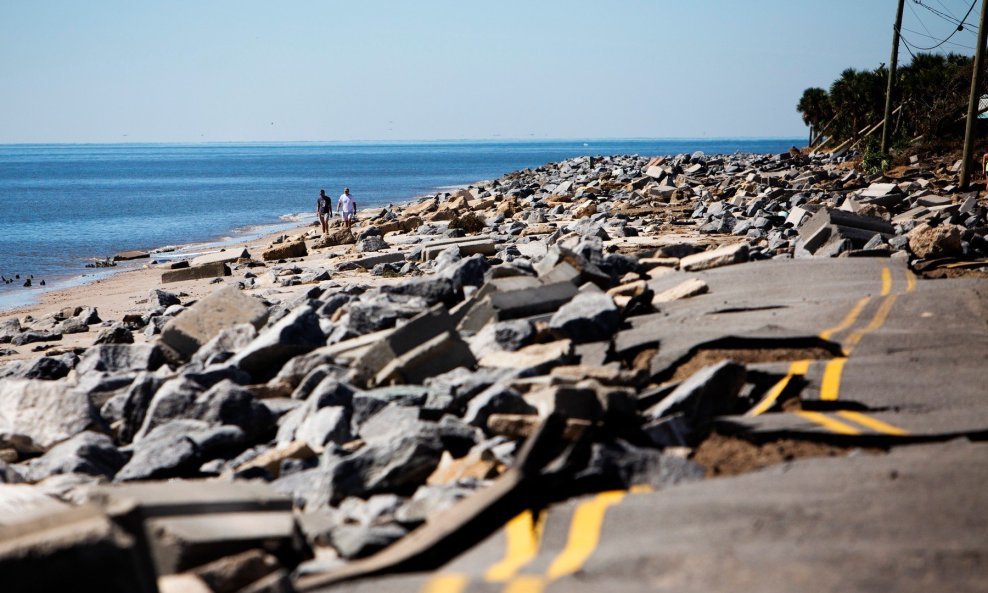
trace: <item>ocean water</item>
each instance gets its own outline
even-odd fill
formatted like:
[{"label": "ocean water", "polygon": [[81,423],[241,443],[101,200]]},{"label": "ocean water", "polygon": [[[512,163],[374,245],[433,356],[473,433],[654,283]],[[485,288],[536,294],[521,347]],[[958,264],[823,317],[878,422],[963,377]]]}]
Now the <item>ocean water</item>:
[{"label": "ocean water", "polygon": [[[361,208],[398,203],[448,187],[501,176],[510,171],[583,155],[670,155],[700,150],[708,154],[783,152],[803,139],[699,139],[693,140],[522,141],[355,143],[40,145],[0,145],[0,276],[21,278],[12,284],[0,283],[0,310],[35,300],[39,291],[90,281],[109,272],[84,267],[94,258],[108,257],[125,250],[149,250],[166,246],[186,246],[185,251],[206,251],[312,218],[320,187],[335,199],[347,185]],[[33,288],[22,288],[23,280],[33,275]],[[43,278],[47,287],[37,287]]]}]

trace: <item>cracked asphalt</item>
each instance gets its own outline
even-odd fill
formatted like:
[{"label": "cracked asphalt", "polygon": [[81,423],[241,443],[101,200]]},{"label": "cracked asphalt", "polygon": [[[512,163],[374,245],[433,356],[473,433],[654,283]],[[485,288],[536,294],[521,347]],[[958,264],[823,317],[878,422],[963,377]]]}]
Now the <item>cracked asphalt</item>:
[{"label": "cracked asphalt", "polygon": [[463,552],[436,572],[372,578],[324,589],[338,591],[460,593],[466,591],[501,591],[515,593],[602,591],[983,591],[988,570],[988,443],[980,443],[988,433],[988,399],[985,395],[988,355],[988,285],[981,279],[922,280],[897,259],[831,259],[756,262],[689,274],[675,272],[651,281],[656,292],[694,276],[708,283],[709,293],[664,305],[658,314],[640,317],[614,341],[618,351],[657,347],[650,369],[660,378],[704,348],[791,348],[806,344],[828,345],[830,356],[749,363],[748,370],[768,373],[773,379],[746,414],[717,418],[717,431],[760,442],[782,437],[840,444],[850,448],[847,457],[797,459],[743,475],[676,485],[657,491],[605,492],[518,515],[483,542]]}]

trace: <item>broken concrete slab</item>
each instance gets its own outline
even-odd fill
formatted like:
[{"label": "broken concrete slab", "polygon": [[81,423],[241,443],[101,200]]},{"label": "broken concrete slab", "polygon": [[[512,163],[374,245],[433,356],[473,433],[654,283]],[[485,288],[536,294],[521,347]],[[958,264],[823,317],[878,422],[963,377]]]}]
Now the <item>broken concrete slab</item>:
[{"label": "broken concrete slab", "polygon": [[680,269],[684,271],[699,271],[748,261],[749,248],[747,243],[739,243],[682,257],[680,261]]},{"label": "broken concrete slab", "polygon": [[237,261],[239,259],[250,259],[251,255],[246,248],[231,248],[226,250],[221,250],[217,252],[200,255],[192,259],[188,264],[192,266],[198,266],[211,263],[229,263]]},{"label": "broken concrete slab", "polygon": [[116,525],[94,506],[82,506],[57,512],[14,525],[0,527],[0,572],[3,576],[4,591],[70,591],[85,590],[112,593],[157,593],[156,581],[146,555],[134,537]]},{"label": "broken concrete slab", "polygon": [[191,515],[149,518],[145,523],[145,531],[148,535],[152,559],[158,574],[172,574],[184,571],[225,556],[257,548],[265,549],[274,553],[301,558],[303,545],[293,514],[289,511],[199,513]]},{"label": "broken concrete slab", "polygon": [[673,287],[659,293],[652,298],[652,305],[656,307],[662,304],[707,293],[709,289],[708,285],[702,280],[698,278],[690,278]]},{"label": "broken concrete slab", "polygon": [[687,441],[694,444],[705,435],[715,416],[736,413],[737,398],[746,378],[745,366],[726,359],[717,364],[706,367],[692,375],[658,403],[644,411],[643,415],[650,420],[656,420],[677,413],[682,413],[689,430]]},{"label": "broken concrete slab", "polygon": [[268,308],[258,299],[251,297],[234,287],[225,287],[200,300],[167,323],[162,330],[158,340],[184,359],[190,357],[203,345],[224,330],[240,324],[250,324],[256,329],[261,329],[268,317]]},{"label": "broken concrete slab", "polygon": [[138,259],[150,258],[150,253],[148,252],[137,250],[131,250],[118,253],[113,256],[113,261],[128,261]]},{"label": "broken concrete slab", "polygon": [[351,365],[353,382],[364,383],[373,377],[390,362],[440,334],[453,329],[453,321],[444,305],[438,304],[420,314],[394,330],[371,342],[369,346]]},{"label": "broken concrete slab", "polygon": [[232,273],[229,267],[226,263],[218,262],[198,266],[172,270],[162,274],[161,279],[161,283],[167,283],[192,280],[211,278],[230,276]]},{"label": "broken concrete slab", "polygon": [[494,241],[487,239],[478,239],[474,238],[473,240],[437,245],[431,243],[423,246],[421,257],[422,261],[429,261],[435,259],[443,251],[451,245],[455,245],[458,248],[460,256],[465,257],[477,254],[488,256],[494,255],[497,251],[497,247]]},{"label": "broken concrete slab", "polygon": [[527,346],[513,352],[502,351],[489,354],[480,359],[478,365],[482,367],[496,368],[530,369],[534,371],[545,371],[556,365],[568,363],[571,359],[573,350],[573,344],[568,338],[544,344],[535,344]]},{"label": "broken concrete slab", "polygon": [[475,365],[476,361],[468,345],[453,331],[446,331],[411,349],[389,363],[378,372],[374,380],[374,385],[387,385],[399,383],[409,383],[420,384],[428,378],[461,366],[469,368]]},{"label": "broken concrete slab", "polygon": [[263,261],[277,261],[277,260],[303,257],[309,254],[304,240],[298,240],[296,241],[287,241],[277,245],[273,245],[261,253]]},{"label": "broken concrete slab", "polygon": [[503,321],[552,312],[571,300],[578,292],[577,286],[565,281],[536,287],[507,291],[496,291],[489,294],[482,299],[468,311],[460,325],[461,330],[477,331],[490,321]]}]

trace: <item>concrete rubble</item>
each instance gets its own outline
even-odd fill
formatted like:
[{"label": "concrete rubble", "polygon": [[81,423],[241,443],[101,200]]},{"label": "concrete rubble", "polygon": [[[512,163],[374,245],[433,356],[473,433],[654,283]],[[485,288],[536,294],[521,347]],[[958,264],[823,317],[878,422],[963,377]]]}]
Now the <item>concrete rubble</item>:
[{"label": "concrete rubble", "polygon": [[[99,331],[98,344],[82,352],[50,350],[31,365],[18,361],[0,367],[0,482],[34,492],[39,499],[22,504],[50,510],[0,528],[0,575],[31,590],[54,590],[98,572],[100,591],[156,591],[191,583],[205,591],[290,590],[305,576],[338,569],[398,542],[450,508],[483,495],[493,509],[495,486],[510,478],[546,480],[557,499],[600,485],[669,484],[703,475],[680,451],[704,441],[716,416],[744,413],[751,405],[744,388],[759,377],[740,362],[721,361],[671,381],[646,327],[671,303],[698,298],[712,290],[696,273],[756,260],[825,257],[904,257],[919,270],[988,257],[986,207],[918,167],[893,180],[866,177],[844,167],[841,156],[696,154],[667,157],[578,158],[523,171],[411,204],[372,210],[354,230],[279,242],[254,259],[245,251],[226,251],[163,274],[162,283],[231,276],[234,282],[194,303],[166,290],[152,291],[144,311],[106,322],[92,309],[61,311],[47,318],[0,321],[0,343],[56,342],[69,332]],[[344,271],[381,282],[334,281]],[[60,501],[46,494],[45,484],[61,479]],[[0,509],[14,494],[0,488]],[[133,333],[144,333],[147,342],[134,344]],[[544,435],[556,423],[555,441]]]}]

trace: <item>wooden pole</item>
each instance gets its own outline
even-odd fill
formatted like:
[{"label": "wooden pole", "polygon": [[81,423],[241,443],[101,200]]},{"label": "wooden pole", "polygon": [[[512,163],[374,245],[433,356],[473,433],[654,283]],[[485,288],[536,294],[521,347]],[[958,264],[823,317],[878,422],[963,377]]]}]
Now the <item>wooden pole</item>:
[{"label": "wooden pole", "polygon": [[988,0],[982,0],[978,36],[978,44],[976,48],[971,90],[966,124],[966,128],[959,185],[961,189],[967,189],[971,177],[972,153],[974,141],[975,128],[980,97],[980,90],[984,56],[984,50],[988,33],[986,29],[986,20],[988,20]]},{"label": "wooden pole", "polygon": [[898,49],[900,41],[900,33],[903,14],[904,0],[898,0],[898,4],[896,17],[893,34],[893,40],[890,59],[884,115],[880,150],[882,155],[888,154],[889,132],[890,126],[894,87],[897,67]]}]

